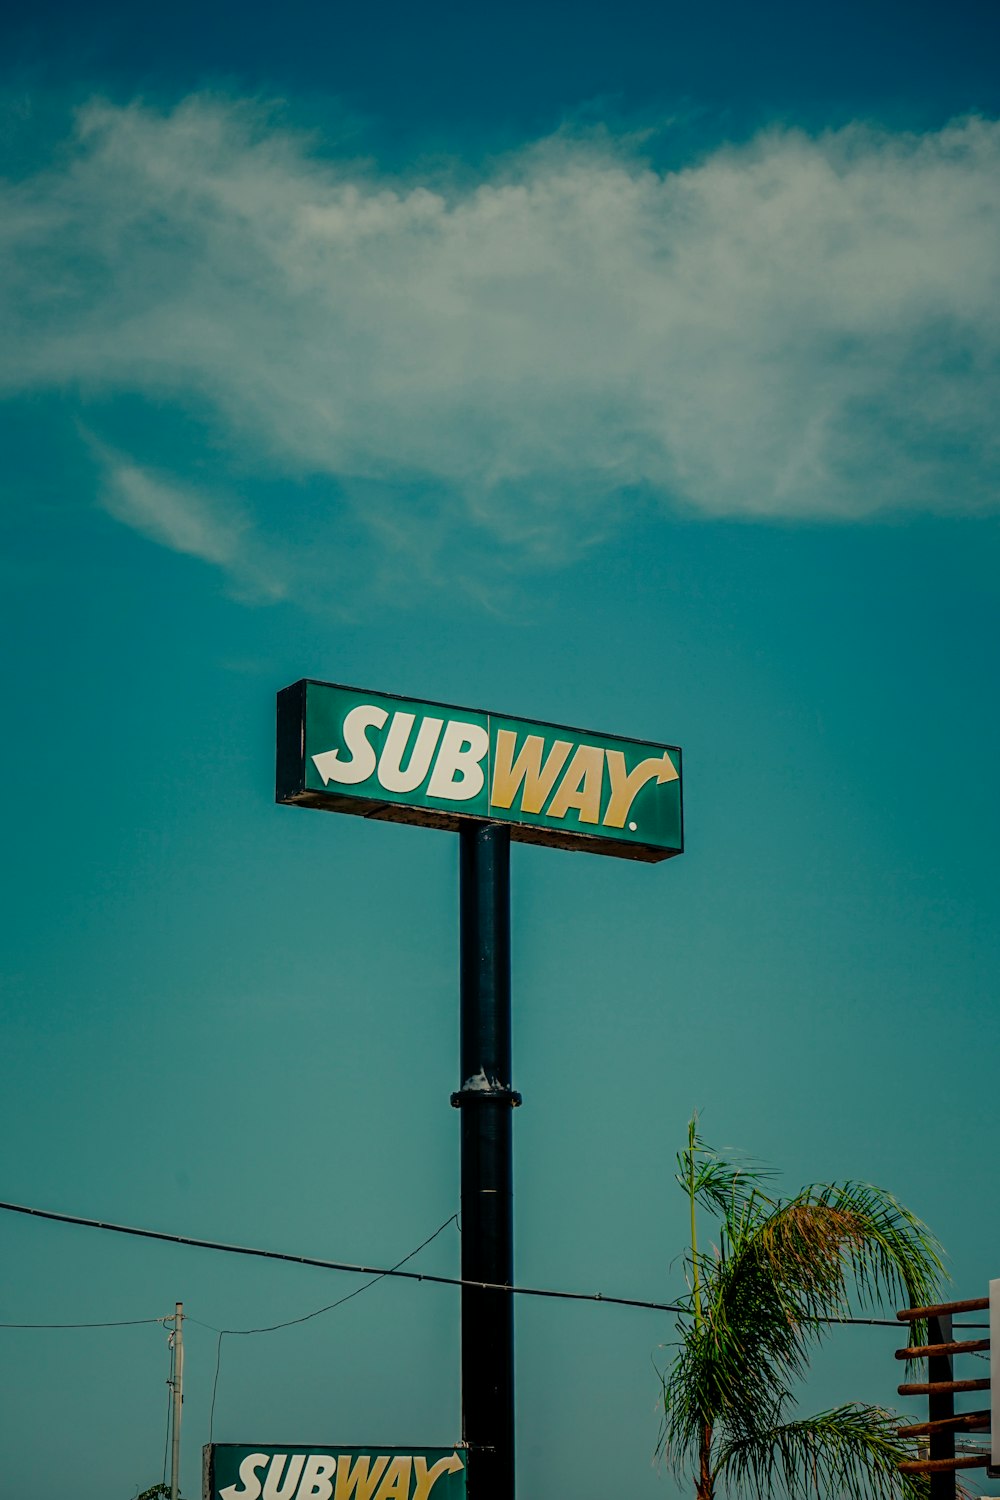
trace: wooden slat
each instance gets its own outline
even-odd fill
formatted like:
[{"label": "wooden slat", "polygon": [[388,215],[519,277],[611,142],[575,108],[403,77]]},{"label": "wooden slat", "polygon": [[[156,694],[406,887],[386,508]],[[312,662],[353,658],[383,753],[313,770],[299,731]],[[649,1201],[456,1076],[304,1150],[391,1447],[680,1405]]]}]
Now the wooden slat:
[{"label": "wooden slat", "polygon": [[985,1310],[989,1308],[989,1297],[898,1310],[895,1317],[902,1322],[921,1320],[931,1316],[972,1311]]},{"label": "wooden slat", "polygon": [[948,1430],[985,1431],[991,1427],[991,1413],[988,1409],[960,1414],[952,1417],[898,1428],[899,1437],[915,1437]]},{"label": "wooden slat", "polygon": [[975,1391],[990,1389],[990,1379],[973,1380],[906,1384],[898,1386],[897,1390],[900,1395],[916,1395],[937,1393]]},{"label": "wooden slat", "polygon": [[956,1470],[988,1467],[991,1463],[991,1454],[986,1452],[969,1455],[965,1455],[951,1459],[911,1461],[900,1463],[898,1467],[901,1473],[922,1474],[951,1472]]},{"label": "wooden slat", "polygon": [[990,1339],[977,1339],[979,1340],[957,1341],[909,1347],[895,1351],[895,1357],[899,1360],[986,1350],[990,1348]]}]

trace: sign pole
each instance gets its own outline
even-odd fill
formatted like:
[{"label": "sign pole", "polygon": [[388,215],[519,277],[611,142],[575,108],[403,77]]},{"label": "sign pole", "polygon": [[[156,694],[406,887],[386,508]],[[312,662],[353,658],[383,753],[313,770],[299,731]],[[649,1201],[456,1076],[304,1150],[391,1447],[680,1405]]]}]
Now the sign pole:
[{"label": "sign pole", "polygon": [[462,1290],[462,1415],[470,1500],[514,1500],[514,1424],[512,1109],[522,1102],[511,1086],[510,912],[510,841],[655,863],[677,856],[684,849],[680,747],[302,678],[279,692],[277,703],[276,801],[286,804],[458,833],[460,845],[461,1085],[450,1101],[461,1113]]},{"label": "sign pole", "polygon": [[[450,1100],[461,1112],[461,1170],[462,1280],[512,1285],[513,1278],[512,1110],[522,1099],[511,1087],[510,897],[510,829],[502,824],[470,822],[460,828],[460,943],[461,1087]],[[468,1446],[468,1491],[470,1500],[514,1500],[514,1409],[513,1298],[510,1293],[465,1287],[461,1299],[461,1372],[463,1437]]]}]

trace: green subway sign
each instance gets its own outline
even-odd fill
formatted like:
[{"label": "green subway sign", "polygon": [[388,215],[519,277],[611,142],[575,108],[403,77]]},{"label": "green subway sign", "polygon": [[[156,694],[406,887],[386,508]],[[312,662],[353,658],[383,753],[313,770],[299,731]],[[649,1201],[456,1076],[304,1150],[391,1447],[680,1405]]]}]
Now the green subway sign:
[{"label": "green subway sign", "polygon": [[468,819],[508,823],[514,840],[652,862],[683,852],[681,753],[677,747],[399,697],[305,679],[278,693],[276,801],[374,818],[456,830]]},{"label": "green subway sign", "polygon": [[203,1500],[463,1500],[466,1495],[466,1468],[464,1456],[454,1449],[346,1448],[339,1445],[324,1446],[212,1444],[203,1449]]}]

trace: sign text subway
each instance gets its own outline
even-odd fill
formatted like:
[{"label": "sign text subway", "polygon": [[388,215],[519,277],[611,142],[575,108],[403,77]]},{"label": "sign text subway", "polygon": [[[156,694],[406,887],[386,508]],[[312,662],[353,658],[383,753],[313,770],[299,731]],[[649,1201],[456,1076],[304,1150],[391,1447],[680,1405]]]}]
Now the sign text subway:
[{"label": "sign text subway", "polygon": [[278,694],[278,800],[367,816],[455,829],[464,818],[509,822],[514,839],[652,861],[682,852],[681,761],[677,747],[600,734],[304,680]]},{"label": "sign text subway", "polygon": [[464,1460],[457,1450],[425,1449],[419,1452],[394,1448],[378,1450],[306,1449],[243,1446],[232,1444],[212,1444],[204,1450],[204,1500],[462,1500],[466,1493]]}]

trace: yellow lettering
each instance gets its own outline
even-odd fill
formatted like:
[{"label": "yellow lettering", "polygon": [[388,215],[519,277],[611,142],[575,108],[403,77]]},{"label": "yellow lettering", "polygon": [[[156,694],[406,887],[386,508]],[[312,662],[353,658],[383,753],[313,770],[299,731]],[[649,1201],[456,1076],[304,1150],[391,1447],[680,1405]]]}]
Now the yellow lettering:
[{"label": "yellow lettering", "polygon": [[399,1456],[391,1461],[374,1500],[408,1500],[412,1458]]},{"label": "yellow lettering", "polygon": [[577,749],[562,781],[547,810],[547,817],[562,818],[570,807],[579,809],[579,821],[594,824],[599,823],[603,782],[604,750],[595,747],[582,745]]},{"label": "yellow lettering", "polygon": [[655,777],[659,783],[678,779],[678,772],[666,751],[662,756],[641,761],[631,772],[627,774],[624,754],[619,751],[606,751],[611,787],[611,796],[603,821],[604,826],[618,828],[624,827],[633,801],[641,788]]},{"label": "yellow lettering", "polygon": [[427,1500],[431,1489],[438,1479],[446,1472],[460,1472],[464,1466],[456,1451],[450,1457],[439,1460],[428,1470],[425,1458],[421,1455],[415,1455],[413,1460],[415,1485],[412,1500]]},{"label": "yellow lettering", "polygon": [[352,1467],[349,1455],[341,1455],[336,1470],[336,1487],[334,1500],[352,1500],[352,1495],[358,1500],[372,1500],[380,1479],[389,1462],[388,1456],[379,1456],[374,1459],[374,1466],[369,1474],[369,1456],[358,1456]]},{"label": "yellow lettering", "polygon": [[515,760],[514,754],[517,738],[516,731],[498,730],[491,801],[497,807],[510,808],[522,783],[524,787],[520,811],[527,813],[537,813],[541,811],[572,748],[571,742],[555,741],[542,766],[543,737],[528,734]]}]

